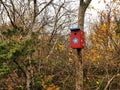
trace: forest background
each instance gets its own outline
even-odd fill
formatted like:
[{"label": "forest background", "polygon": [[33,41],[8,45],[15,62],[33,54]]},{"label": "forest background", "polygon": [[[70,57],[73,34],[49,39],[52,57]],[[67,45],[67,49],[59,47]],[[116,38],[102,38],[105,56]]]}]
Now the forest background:
[{"label": "forest background", "polygon": [[[70,49],[69,42],[70,27],[74,27],[77,23],[78,11],[77,2],[73,0],[40,0],[0,0],[0,89],[3,90],[75,90],[75,58],[76,54],[74,53],[74,49]],[[91,3],[86,12],[85,17],[86,46],[83,51],[83,56],[84,86],[84,90],[119,90],[120,86],[120,0],[98,0],[98,1],[94,8]],[[100,3],[104,4],[104,9],[95,9]]]}]

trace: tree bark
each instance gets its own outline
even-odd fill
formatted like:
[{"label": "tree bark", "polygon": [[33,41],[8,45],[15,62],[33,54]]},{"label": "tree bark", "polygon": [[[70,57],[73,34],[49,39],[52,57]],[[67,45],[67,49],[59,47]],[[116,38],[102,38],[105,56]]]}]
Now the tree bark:
[{"label": "tree bark", "polygon": [[[82,53],[82,49],[77,49],[77,58],[75,62],[76,74],[76,90],[83,90],[83,66]],[[78,25],[82,31],[83,29],[84,31],[84,19],[86,10],[92,0],[87,0],[83,1],[85,0],[80,0],[79,8],[78,15]]]},{"label": "tree bark", "polygon": [[26,89],[29,90],[30,90],[30,82],[31,84],[30,77],[30,73],[27,69],[26,71],[26,77],[27,75],[26,82]]},{"label": "tree bark", "polygon": [[77,49],[77,60],[76,58],[75,62],[76,76],[76,90],[83,90],[83,70],[82,57],[82,53],[81,49]]}]

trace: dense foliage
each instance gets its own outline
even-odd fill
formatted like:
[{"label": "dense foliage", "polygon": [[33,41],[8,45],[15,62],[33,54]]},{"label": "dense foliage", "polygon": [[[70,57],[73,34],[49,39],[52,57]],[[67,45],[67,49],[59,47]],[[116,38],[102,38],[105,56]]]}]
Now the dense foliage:
[{"label": "dense foliage", "polygon": [[[47,7],[52,2],[47,2],[47,5],[44,7],[46,8],[44,13],[40,13],[45,9],[43,8],[39,14],[40,15],[36,15],[36,11],[30,8],[32,3],[25,4],[24,0],[16,1],[22,6],[16,9],[14,15],[12,15],[14,10],[15,9],[7,6],[6,7],[9,12],[11,16],[8,16],[12,21],[0,24],[0,90],[75,90],[75,70],[76,50],[70,48],[69,43],[69,35],[67,35],[65,30],[68,29],[69,25],[71,24],[71,20],[74,20],[75,15],[70,15],[71,13],[74,14],[74,9],[73,11],[65,9],[65,6],[67,6],[68,2],[61,2],[59,6],[54,3],[51,4],[55,10],[55,15],[49,15],[49,9],[51,8]],[[108,4],[106,5],[109,10],[103,10],[102,12],[98,13],[99,17],[96,21],[91,24],[91,29],[89,35],[86,35],[86,46],[83,51],[83,56],[84,86],[84,90],[119,90],[120,86],[120,21],[119,17],[120,9],[117,9],[118,4],[117,0],[112,0],[111,3],[113,3],[112,7]],[[9,4],[13,7],[12,0],[10,0],[11,2],[5,4],[5,5]],[[29,9],[26,12],[26,6]],[[2,17],[6,13],[0,15]],[[40,17],[35,18],[35,15]],[[28,20],[27,24],[24,22]],[[24,12],[21,10],[25,10]],[[47,10],[48,13],[46,15]],[[16,19],[14,22],[14,18]],[[49,31],[48,29],[49,26]]]}]

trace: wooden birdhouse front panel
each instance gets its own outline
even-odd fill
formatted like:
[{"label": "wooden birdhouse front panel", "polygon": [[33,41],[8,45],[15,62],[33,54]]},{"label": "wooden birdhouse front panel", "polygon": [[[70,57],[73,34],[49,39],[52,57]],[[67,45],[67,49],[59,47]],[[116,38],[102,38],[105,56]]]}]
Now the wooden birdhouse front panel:
[{"label": "wooden birdhouse front panel", "polygon": [[72,28],[70,35],[70,44],[71,48],[76,48],[74,49],[80,48],[84,48],[84,41],[85,43],[84,38],[84,31],[82,30],[77,29],[73,30]]}]

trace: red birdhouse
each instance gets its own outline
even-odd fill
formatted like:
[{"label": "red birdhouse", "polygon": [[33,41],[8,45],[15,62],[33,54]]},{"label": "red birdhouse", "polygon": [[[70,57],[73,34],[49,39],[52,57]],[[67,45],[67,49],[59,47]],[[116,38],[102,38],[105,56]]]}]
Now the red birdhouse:
[{"label": "red birdhouse", "polygon": [[85,43],[84,38],[84,31],[82,30],[79,29],[81,28],[71,28],[73,29],[69,29],[71,30],[70,37],[70,44],[71,48],[77,49],[80,48],[84,48],[84,41]]}]

